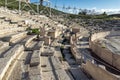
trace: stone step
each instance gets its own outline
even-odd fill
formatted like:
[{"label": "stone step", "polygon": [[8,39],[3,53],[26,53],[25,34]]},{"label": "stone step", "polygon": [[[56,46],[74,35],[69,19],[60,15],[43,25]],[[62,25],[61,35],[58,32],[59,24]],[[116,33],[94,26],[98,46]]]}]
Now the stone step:
[{"label": "stone step", "polygon": [[16,27],[18,28],[14,28],[8,29],[0,30],[0,37],[5,36],[3,35],[8,35],[9,33],[13,33],[21,31],[25,31],[27,29],[23,27]]},{"label": "stone step", "polygon": [[30,67],[38,66],[40,63],[40,50],[34,50],[32,55],[30,63]]},{"label": "stone step", "polygon": [[10,42],[10,44],[14,44],[21,40],[27,36],[27,31],[23,32],[21,32],[7,36],[1,39],[4,41]]},{"label": "stone step", "polygon": [[41,80],[40,68],[38,67],[31,67],[29,71],[29,76],[30,80]]},{"label": "stone step", "polygon": [[0,30],[8,29],[17,28],[19,26],[16,24],[6,24],[5,22],[1,22],[0,25]]},{"label": "stone step", "polygon": [[[16,79],[11,79],[9,78],[13,78],[11,77],[13,72],[16,67],[17,65],[18,67],[18,61],[24,53],[25,52],[21,52],[18,56],[15,57],[17,58],[13,60],[11,64],[4,77],[3,76],[3,80],[14,80]],[[17,68],[16,72],[18,70]],[[17,72],[17,74],[18,74],[18,73]],[[14,73],[14,75],[15,75],[15,74]]]},{"label": "stone step", "polygon": [[1,49],[0,50],[0,59],[2,56],[2,54],[6,52],[6,51],[10,49],[10,46],[6,46],[8,47],[5,47]]},{"label": "stone step", "polygon": [[39,50],[43,51],[43,49],[44,41],[40,41],[37,43],[38,44],[34,46],[34,50]]},{"label": "stone step", "polygon": [[13,33],[3,34],[5,35],[0,35],[0,39],[3,40],[1,39],[7,36],[13,35],[19,33],[17,32],[11,32]]},{"label": "stone step", "polygon": [[63,65],[59,62],[58,58],[51,56],[53,57],[45,57],[41,56],[41,61],[40,59],[41,63],[40,62],[41,66],[41,74],[42,72],[41,76],[43,80],[48,80],[52,79],[55,80],[53,79],[58,80],[72,80],[69,76],[63,68],[62,70],[62,66],[60,65]]},{"label": "stone step", "polygon": [[9,46],[9,42],[4,42],[0,41],[0,49],[4,48],[5,47]]},{"label": "stone step", "polygon": [[31,41],[28,45],[25,50],[28,50],[33,51],[35,46],[37,45],[37,41]]},{"label": "stone step", "polygon": [[36,35],[28,35],[25,39],[20,42],[20,43],[24,45],[25,49],[31,42],[32,41],[38,36]]},{"label": "stone step", "polygon": [[5,75],[6,75],[7,71],[12,63],[13,61],[14,60],[15,60],[18,55],[22,53],[21,52],[25,51],[24,50],[24,47],[21,45],[16,45],[14,46],[9,50],[5,53],[4,53],[2,58],[0,58],[0,64],[1,62],[0,67],[0,80],[2,80]]},{"label": "stone step", "polygon": [[36,41],[32,41],[27,47],[26,50],[40,50],[41,48],[41,51],[44,43],[44,41],[38,41],[40,42]]}]

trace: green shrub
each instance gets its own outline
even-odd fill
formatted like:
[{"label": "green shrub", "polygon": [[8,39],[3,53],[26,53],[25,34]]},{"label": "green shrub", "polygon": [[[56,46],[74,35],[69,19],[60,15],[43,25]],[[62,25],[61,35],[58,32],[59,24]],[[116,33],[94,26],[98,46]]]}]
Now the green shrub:
[{"label": "green shrub", "polygon": [[39,35],[40,31],[38,28],[32,29],[29,27],[25,30],[29,32],[28,33],[30,36],[32,34]]},{"label": "green shrub", "polygon": [[39,34],[40,33],[39,29],[35,28],[37,29],[31,29],[33,34]]}]

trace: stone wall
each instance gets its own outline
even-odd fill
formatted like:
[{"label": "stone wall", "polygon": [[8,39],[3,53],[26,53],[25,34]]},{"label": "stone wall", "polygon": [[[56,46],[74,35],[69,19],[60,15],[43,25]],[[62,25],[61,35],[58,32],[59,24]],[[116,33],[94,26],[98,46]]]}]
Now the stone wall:
[{"label": "stone wall", "polygon": [[80,64],[81,62],[81,57],[80,53],[76,47],[75,40],[75,35],[73,35],[73,37],[72,35],[70,39],[71,51],[77,63]]},{"label": "stone wall", "polygon": [[[120,61],[119,63],[120,59],[120,55],[116,53],[113,53],[105,47],[103,47],[99,44],[97,44],[94,42],[95,40],[103,38],[109,36],[118,35],[119,32],[99,32],[101,33],[96,33],[92,35],[89,41],[89,45],[93,52],[102,59],[113,66],[120,70]],[[111,33],[113,34],[108,34]]]},{"label": "stone wall", "polygon": [[104,48],[98,44],[97,44],[93,42],[91,42],[91,46],[90,47],[95,54],[105,61],[112,65],[113,59],[113,53],[108,50],[109,49]]},{"label": "stone wall", "polygon": [[93,64],[89,61],[87,61],[86,64],[82,64],[82,67],[85,71],[86,72],[91,75],[94,80],[119,80],[119,78],[107,71],[100,67]]},{"label": "stone wall", "polygon": [[97,39],[99,39],[109,36],[115,36],[119,35],[120,36],[119,32],[120,34],[120,31],[113,31],[109,32],[111,31],[105,31],[107,32],[103,32],[95,33],[91,35],[91,39],[89,40],[93,41]]},{"label": "stone wall", "polygon": [[113,64],[112,65],[116,67],[116,68],[120,70],[120,55],[116,54],[113,54]]},{"label": "stone wall", "polygon": [[109,30],[108,32],[105,32],[95,33],[92,35],[91,36],[91,41],[95,41],[94,40],[103,38],[110,34]]}]

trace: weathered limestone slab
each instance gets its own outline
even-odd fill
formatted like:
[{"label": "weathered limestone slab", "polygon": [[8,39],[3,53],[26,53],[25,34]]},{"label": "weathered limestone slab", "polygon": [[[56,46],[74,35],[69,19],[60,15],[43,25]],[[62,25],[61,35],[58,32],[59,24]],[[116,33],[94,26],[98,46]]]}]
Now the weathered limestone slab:
[{"label": "weathered limestone slab", "polygon": [[30,80],[41,80],[40,68],[38,67],[31,67],[29,71],[29,76]]},{"label": "weathered limestone slab", "polygon": [[15,43],[23,38],[27,36],[27,32],[22,32],[8,36],[4,37],[2,40],[12,43]]},{"label": "weathered limestone slab", "polygon": [[2,80],[2,79],[7,71],[9,67],[12,63],[13,60],[17,58],[15,57],[18,56],[24,49],[25,48],[21,45],[16,45],[8,51],[3,55],[3,58],[0,58],[0,64],[1,62],[0,67],[0,80]]},{"label": "weathered limestone slab", "polygon": [[28,50],[33,51],[34,49],[37,44],[37,42],[36,41],[32,41],[26,46],[26,50]]},{"label": "weathered limestone slab", "polygon": [[38,66],[40,63],[40,59],[38,58],[32,58],[30,63],[30,67]]},{"label": "weathered limestone slab", "polygon": [[43,43],[46,45],[50,45],[51,41],[51,40],[50,36],[45,36],[44,39],[45,42]]},{"label": "weathered limestone slab", "polygon": [[4,48],[5,47],[9,46],[9,42],[4,42],[0,41],[0,49]]},{"label": "weathered limestone slab", "polygon": [[40,58],[40,51],[38,50],[34,50],[32,57],[33,58]]},{"label": "weathered limestone slab", "polygon": [[13,28],[0,30],[0,37],[9,33],[14,33],[20,31],[25,31],[26,28],[22,27],[17,27],[19,28]]},{"label": "weathered limestone slab", "polygon": [[39,50],[35,50],[32,55],[31,59],[30,64],[31,67],[36,66],[38,66],[40,63],[40,51]]},{"label": "weathered limestone slab", "polygon": [[1,55],[11,47],[9,46],[5,47],[0,49],[0,57],[4,57]]},{"label": "weathered limestone slab", "polygon": [[53,56],[54,54],[54,49],[46,46],[46,47],[43,48],[43,52],[40,54],[43,56]]},{"label": "weathered limestone slab", "polygon": [[34,47],[35,50],[39,50],[42,49],[43,50],[44,41],[39,41]]},{"label": "weathered limestone slab", "polygon": [[39,50],[43,51],[43,47],[44,41],[40,41],[38,42],[36,41],[32,41],[26,48],[26,50],[33,50],[31,51],[35,50]]},{"label": "weathered limestone slab", "polygon": [[[53,79],[57,80],[72,80],[65,71],[65,69],[64,71],[61,67],[61,64],[57,57],[52,57],[54,56],[50,57],[43,57],[42,55],[41,60],[41,68],[42,74],[41,75],[43,80],[52,80],[50,79],[55,80]],[[57,75],[54,75],[55,74]],[[57,79],[57,78],[58,78],[59,79]]]},{"label": "weathered limestone slab", "polygon": [[17,28],[19,26],[16,24],[10,24],[7,22],[1,21],[0,26],[0,30],[7,29]]},{"label": "weathered limestone slab", "polygon": [[[21,66],[19,64],[21,63],[18,63],[18,59],[19,61],[21,57],[24,53],[24,51],[22,52],[18,55],[16,56],[15,60],[13,60],[8,70],[7,71],[8,74],[5,75],[3,79],[4,80],[16,80],[13,78],[12,74],[13,76],[12,72],[13,73],[15,69],[16,73],[18,69],[19,72],[18,68],[16,71],[16,67]],[[14,77],[19,77],[17,76],[18,74],[17,72],[15,75],[14,73]],[[21,75],[20,73],[19,75]]]},{"label": "weathered limestone slab", "polygon": [[26,37],[22,42],[21,40],[21,44],[23,44],[26,48],[30,43],[31,41],[37,37],[37,35],[29,35],[28,37],[27,35],[27,39]]},{"label": "weathered limestone slab", "polygon": [[18,44],[16,45],[3,55],[4,58],[9,57],[11,57],[13,54],[13,58],[15,58],[15,55],[19,54],[20,52],[24,50],[24,47],[21,45]]},{"label": "weathered limestone slab", "polygon": [[40,75],[40,68],[38,67],[30,67],[29,73],[30,77],[32,75]]},{"label": "weathered limestone slab", "polygon": [[54,55],[60,59],[61,57],[62,59],[62,54],[60,48],[61,47],[56,47],[55,50],[55,54]]},{"label": "weathered limestone slab", "polygon": [[59,80],[72,80],[69,76],[65,71],[66,70],[60,69],[58,70],[56,70],[56,74],[57,74]]},{"label": "weathered limestone slab", "polygon": [[42,72],[42,80],[55,80],[55,79],[54,75],[52,71],[47,71],[49,72]]},{"label": "weathered limestone slab", "polygon": [[32,77],[32,74],[29,78],[31,79],[29,80],[42,80],[40,75],[33,75]]},{"label": "weathered limestone slab", "polygon": [[86,64],[82,64],[83,69],[89,74],[94,78],[92,79],[99,80],[118,80],[120,79],[116,76],[112,74],[106,70],[100,67],[93,64],[89,61],[87,61]]}]

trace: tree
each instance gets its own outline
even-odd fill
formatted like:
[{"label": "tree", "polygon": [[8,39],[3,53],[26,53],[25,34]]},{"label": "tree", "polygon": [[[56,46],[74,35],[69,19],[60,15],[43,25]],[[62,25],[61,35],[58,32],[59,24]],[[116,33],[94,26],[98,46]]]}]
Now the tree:
[{"label": "tree", "polygon": [[105,12],[104,11],[102,15],[107,16],[107,13]]},{"label": "tree", "polygon": [[88,11],[89,10],[85,9],[83,10],[81,10],[81,12],[78,13],[82,15],[87,15]]},{"label": "tree", "polygon": [[40,4],[42,7],[43,3],[43,0],[40,0]]}]

